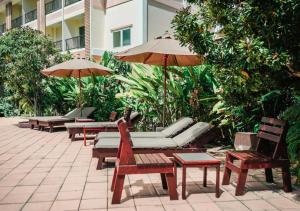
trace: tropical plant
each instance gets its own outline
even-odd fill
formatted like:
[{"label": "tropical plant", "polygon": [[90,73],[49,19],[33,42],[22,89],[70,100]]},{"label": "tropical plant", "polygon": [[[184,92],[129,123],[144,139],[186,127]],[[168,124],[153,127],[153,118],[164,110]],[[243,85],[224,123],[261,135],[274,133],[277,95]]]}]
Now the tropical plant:
[{"label": "tropical plant", "polygon": [[[200,67],[188,68],[178,68],[172,67],[168,69],[167,78],[166,114],[167,118],[166,120],[168,124],[183,116],[194,116],[196,119],[209,120],[208,114],[210,110],[211,104],[210,102],[216,101],[217,97],[215,94],[218,86],[211,73],[211,68],[208,66],[198,66]],[[129,105],[134,108],[141,111],[145,115],[143,120],[144,126],[147,126],[152,129],[162,123],[164,99],[164,81],[163,79],[164,75],[161,67],[151,67],[146,65],[137,64],[133,65],[132,72],[128,72],[125,76],[119,75],[114,77],[125,84],[123,90],[116,96],[121,99],[124,105]]]},{"label": "tropical plant", "polygon": [[44,78],[40,72],[41,70],[54,64],[63,61],[64,57],[55,47],[52,41],[40,32],[29,27],[21,28],[21,27],[10,30],[0,37],[0,76],[6,88],[11,94],[11,100],[17,103],[21,111],[28,113],[41,114],[46,105],[43,100],[45,95],[45,84]]},{"label": "tropical plant", "polygon": [[[175,30],[175,37],[180,40],[183,45],[187,45],[195,52],[205,56],[206,63],[213,66],[215,70],[213,74],[220,86],[220,100],[214,107],[212,113],[216,123],[222,126],[226,131],[225,135],[232,140],[236,131],[255,131],[262,116],[276,117],[287,109],[295,104],[294,98],[298,96],[300,80],[299,76],[300,68],[300,30],[298,26],[300,21],[300,2],[296,0],[274,0],[266,1],[244,0],[239,1],[233,0],[224,1],[216,0],[187,0],[190,5],[179,12],[173,20],[173,26]],[[298,146],[297,138],[290,138],[289,145],[289,153],[295,155],[294,146]],[[296,123],[290,129],[289,134],[295,134]]]}]

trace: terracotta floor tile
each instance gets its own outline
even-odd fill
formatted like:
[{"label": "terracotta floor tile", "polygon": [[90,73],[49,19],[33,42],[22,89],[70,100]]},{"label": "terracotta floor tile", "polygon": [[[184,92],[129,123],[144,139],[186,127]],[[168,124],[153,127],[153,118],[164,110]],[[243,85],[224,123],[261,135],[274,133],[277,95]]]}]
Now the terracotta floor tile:
[{"label": "terracotta floor tile", "polygon": [[154,206],[148,205],[150,206],[137,206],[136,209],[138,211],[164,211],[166,210],[162,207],[164,206]]},{"label": "terracotta floor tile", "polygon": [[171,205],[163,205],[164,209],[167,211],[184,211],[182,210],[187,211],[193,211],[192,207],[188,204],[180,204],[174,205],[175,204]]},{"label": "terracotta floor tile", "polygon": [[288,199],[283,197],[279,197],[279,198],[268,199],[267,201],[274,206],[279,209],[299,209],[300,211],[300,205]]},{"label": "terracotta floor tile", "polygon": [[107,190],[100,189],[98,190],[85,190],[82,197],[84,199],[88,199],[103,198],[107,198]]},{"label": "terracotta floor tile", "polygon": [[66,200],[77,199],[81,199],[82,195],[82,191],[67,191],[65,192],[59,192],[57,198],[57,200]]},{"label": "terracotta floor tile", "polygon": [[31,198],[30,197],[30,202],[45,202],[54,201],[57,195],[57,192],[35,192]]},{"label": "terracotta floor tile", "polygon": [[0,200],[4,198],[13,188],[14,187],[0,187]]},{"label": "terracotta floor tile", "polygon": [[48,211],[50,208],[52,204],[52,202],[40,202],[36,203],[28,203],[23,207],[22,211]]},{"label": "terracotta floor tile", "polygon": [[217,204],[212,202],[204,203],[197,203],[195,202],[191,204],[191,205],[195,211],[221,211],[221,209],[216,205]]},{"label": "terracotta floor tile", "polygon": [[19,211],[23,205],[24,204],[7,204],[1,205],[0,203],[0,210],[3,211]]},{"label": "terracotta floor tile", "polygon": [[80,205],[80,209],[92,209],[103,208],[107,208],[107,199],[85,199],[81,201]]},{"label": "terracotta floor tile", "polygon": [[71,210],[78,210],[79,206],[80,200],[70,200],[66,201],[55,201],[52,206],[50,210],[52,211],[56,211]]},{"label": "terracotta floor tile", "polygon": [[216,202],[216,205],[222,209],[222,210],[229,211],[236,210],[241,211],[245,211],[250,210],[247,207],[240,202],[238,201],[227,201],[225,202]]},{"label": "terracotta floor tile", "polygon": [[263,200],[249,200],[247,201],[242,201],[242,203],[246,205],[250,210],[275,210],[276,208],[269,203]]}]

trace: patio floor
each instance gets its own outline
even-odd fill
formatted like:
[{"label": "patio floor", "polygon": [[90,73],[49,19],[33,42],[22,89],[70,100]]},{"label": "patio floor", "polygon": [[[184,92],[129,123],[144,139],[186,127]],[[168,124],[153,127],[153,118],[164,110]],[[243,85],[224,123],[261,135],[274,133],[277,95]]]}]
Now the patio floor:
[{"label": "patio floor", "polygon": [[[97,160],[91,157],[92,145],[84,147],[82,141],[70,142],[65,131],[51,133],[19,128],[13,125],[21,120],[16,118],[8,119],[0,119],[0,210],[8,211],[13,210],[36,210],[40,211],[47,210],[114,210],[118,211],[127,210],[155,211],[172,210],[188,211],[193,210],[255,210],[300,210],[300,191],[295,189],[293,193],[285,193],[280,189],[281,185],[280,175],[274,175],[278,185],[265,183],[263,171],[253,171],[248,178],[246,194],[238,197],[234,196],[234,185],[222,186],[222,193],[219,199],[215,198],[214,192],[215,174],[214,170],[208,171],[208,187],[204,188],[202,184],[202,171],[198,169],[187,169],[188,193],[187,200],[170,201],[166,192],[161,188],[159,175],[133,175],[126,178],[121,205],[111,205],[111,193],[109,189],[113,171],[112,167],[101,170],[96,170]],[[178,168],[178,192],[181,193],[181,169]]]}]

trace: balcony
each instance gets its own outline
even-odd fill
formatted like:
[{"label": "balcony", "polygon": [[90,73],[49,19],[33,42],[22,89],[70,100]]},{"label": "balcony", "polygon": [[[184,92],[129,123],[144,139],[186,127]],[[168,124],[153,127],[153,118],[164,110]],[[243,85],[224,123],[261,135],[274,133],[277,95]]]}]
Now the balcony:
[{"label": "balcony", "polygon": [[12,20],[11,25],[12,23],[12,28],[20,27],[22,24],[22,16],[20,16]]},{"label": "balcony", "polygon": [[35,9],[25,14],[25,23],[28,23],[37,19],[37,10]]},{"label": "balcony", "polygon": [[56,48],[60,51],[62,51],[62,40],[58,40],[60,41],[55,41],[54,44]]},{"label": "balcony", "polygon": [[66,44],[66,50],[78,49],[86,47],[85,46],[85,36],[75,36],[77,37],[73,37],[65,40]]},{"label": "balcony", "polygon": [[6,26],[4,22],[1,26],[0,24],[0,35],[2,35],[6,30]]},{"label": "balcony", "polygon": [[45,11],[46,15],[56,11],[62,8],[61,0],[54,0],[45,4]]},{"label": "balcony", "polygon": [[68,6],[77,2],[78,2],[82,0],[65,0],[65,6]]}]

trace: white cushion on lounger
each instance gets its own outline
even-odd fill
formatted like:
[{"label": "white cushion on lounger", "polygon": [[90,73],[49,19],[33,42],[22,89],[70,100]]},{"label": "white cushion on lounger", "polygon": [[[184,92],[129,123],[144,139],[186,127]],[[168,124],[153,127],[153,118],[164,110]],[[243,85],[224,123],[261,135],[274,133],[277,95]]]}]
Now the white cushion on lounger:
[{"label": "white cushion on lounger", "polygon": [[[133,148],[156,148],[160,149],[167,148],[174,148],[177,146],[175,142],[170,138],[132,138],[133,146]],[[95,146],[95,148],[118,148],[120,143],[118,138],[102,138]]]},{"label": "white cushion on lounger", "polygon": [[179,119],[179,120],[172,124],[168,127],[162,130],[161,133],[162,133],[165,135],[163,136],[169,138],[173,137],[181,131],[186,128],[193,123],[193,119],[188,117],[186,117]]},{"label": "white cushion on lounger", "polygon": [[[131,137],[136,137],[140,138],[145,137],[145,138],[149,137],[153,137],[155,138],[160,137],[165,138],[172,137],[180,132],[186,128],[193,123],[193,120],[192,119],[188,117],[184,117],[184,118],[178,120],[174,123],[160,132],[131,132]],[[101,141],[102,138],[116,137],[120,137],[120,136],[119,132],[101,132],[97,134],[96,139]]]},{"label": "white cushion on lounger", "polygon": [[178,147],[182,147],[191,142],[195,140],[196,138],[201,136],[201,134],[203,134],[207,132],[210,128],[210,124],[209,124],[205,122],[199,122],[194,125],[181,133],[173,138],[174,142],[177,143]]}]

